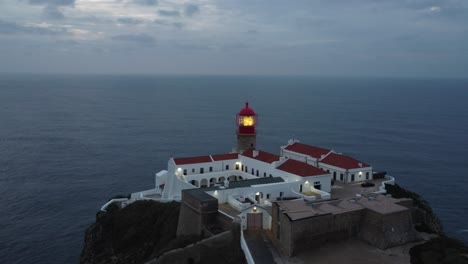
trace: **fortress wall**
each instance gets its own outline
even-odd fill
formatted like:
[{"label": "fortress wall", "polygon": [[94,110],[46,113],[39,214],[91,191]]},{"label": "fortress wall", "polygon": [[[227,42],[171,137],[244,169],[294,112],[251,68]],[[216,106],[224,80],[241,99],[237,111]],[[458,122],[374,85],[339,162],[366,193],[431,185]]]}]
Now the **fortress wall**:
[{"label": "fortress wall", "polygon": [[388,214],[379,214],[370,210],[366,210],[362,220],[361,232],[359,233],[359,237],[370,244],[383,249],[390,247],[404,244],[413,241],[417,240],[417,234],[413,227],[411,210],[407,210]]},{"label": "fortress wall", "polygon": [[201,235],[204,226],[211,225],[216,223],[218,212],[218,201],[214,198],[206,200],[201,199],[189,191],[183,191],[182,194],[181,209],[180,207],[177,235]]},{"label": "fortress wall", "polygon": [[[360,229],[363,210],[356,210],[338,214],[330,214],[318,216],[292,221],[284,214],[278,211],[278,207],[274,202],[272,209],[272,228],[273,236],[277,239],[279,233],[279,243],[286,254],[290,256],[294,255],[301,251],[330,242],[346,239],[357,235]],[[278,226],[278,220],[280,224]]]}]

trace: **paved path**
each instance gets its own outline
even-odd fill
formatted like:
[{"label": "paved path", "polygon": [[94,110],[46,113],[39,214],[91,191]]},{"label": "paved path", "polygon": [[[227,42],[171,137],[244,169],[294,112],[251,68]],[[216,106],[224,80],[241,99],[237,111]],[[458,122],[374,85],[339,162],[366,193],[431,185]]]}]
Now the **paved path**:
[{"label": "paved path", "polygon": [[274,263],[274,260],[272,255],[262,235],[261,231],[245,231],[244,234],[245,239],[248,246],[251,254],[256,264],[269,264]]}]

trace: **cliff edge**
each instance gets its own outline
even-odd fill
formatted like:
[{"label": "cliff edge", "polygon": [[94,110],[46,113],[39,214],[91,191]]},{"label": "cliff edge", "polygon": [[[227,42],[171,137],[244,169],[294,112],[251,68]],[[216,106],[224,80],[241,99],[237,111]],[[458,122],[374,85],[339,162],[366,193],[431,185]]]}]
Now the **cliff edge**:
[{"label": "cliff edge", "polygon": [[95,264],[108,263],[117,264],[132,263],[136,264],[145,263],[175,263],[174,259],[180,259],[180,263],[224,263],[245,263],[245,258],[240,248],[240,226],[236,226],[239,231],[231,230],[210,238],[195,236],[176,236],[180,206],[179,202],[162,203],[151,201],[137,201],[121,209],[117,205],[112,205],[107,208],[107,212],[97,212],[96,221],[86,230],[83,249],[81,253],[80,264]]}]

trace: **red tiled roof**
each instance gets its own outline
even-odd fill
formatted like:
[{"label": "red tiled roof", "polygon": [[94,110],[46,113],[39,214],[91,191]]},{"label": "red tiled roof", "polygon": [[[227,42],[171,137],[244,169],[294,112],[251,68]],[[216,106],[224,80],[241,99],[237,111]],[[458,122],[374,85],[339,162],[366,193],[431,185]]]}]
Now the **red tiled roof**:
[{"label": "red tiled roof", "polygon": [[211,155],[214,161],[229,160],[238,159],[238,153],[232,153],[230,154],[223,154]]},{"label": "red tiled roof", "polygon": [[255,150],[246,150],[242,155],[247,157],[261,161],[267,163],[272,163],[276,161],[280,160],[280,156],[263,151],[259,150],[256,151],[258,151],[258,155],[254,157],[253,156],[253,151]]},{"label": "red tiled roof", "polygon": [[192,157],[180,158],[175,158],[174,160],[176,165],[192,164],[201,163],[205,163],[212,162],[212,160],[210,156],[200,156],[196,157]]},{"label": "red tiled roof", "polygon": [[[322,163],[346,169],[352,169],[359,168],[370,167],[370,165],[360,161],[348,156],[334,153],[331,153],[321,161]],[[360,162],[362,166],[358,166]]]},{"label": "red tiled roof", "polygon": [[279,166],[278,165],[277,169],[294,174],[300,176],[313,176],[329,174],[329,173],[323,170],[308,164],[304,162],[302,162],[292,159],[288,159],[288,160]]},{"label": "red tiled roof", "polygon": [[324,155],[328,154],[331,150],[313,146],[308,145],[297,142],[287,146],[285,149],[291,151],[308,155],[315,158],[320,159],[322,155]]}]

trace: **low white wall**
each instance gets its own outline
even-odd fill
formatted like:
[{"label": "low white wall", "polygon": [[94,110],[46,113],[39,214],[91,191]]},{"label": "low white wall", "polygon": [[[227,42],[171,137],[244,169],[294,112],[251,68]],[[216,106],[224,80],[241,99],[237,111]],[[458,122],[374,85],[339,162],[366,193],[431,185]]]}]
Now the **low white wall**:
[{"label": "low white wall", "polygon": [[253,264],[255,263],[251,254],[250,249],[249,249],[245,240],[243,231],[241,226],[241,237],[240,239],[241,247],[244,252],[244,254],[246,258],[246,262],[249,264]]}]

